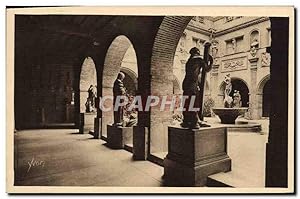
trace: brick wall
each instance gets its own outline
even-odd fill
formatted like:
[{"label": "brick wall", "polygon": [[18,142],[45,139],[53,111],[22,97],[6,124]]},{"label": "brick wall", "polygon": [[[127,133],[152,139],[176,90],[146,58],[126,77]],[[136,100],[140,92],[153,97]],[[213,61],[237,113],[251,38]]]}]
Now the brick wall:
[{"label": "brick wall", "polygon": [[[161,25],[160,26],[154,42],[151,63],[151,94],[159,96],[167,95],[172,96],[173,94],[173,62],[176,49],[179,40],[184,30],[191,19],[191,17],[165,17]],[[172,115],[172,111],[160,111],[158,106],[151,109],[150,130],[150,149],[152,153],[155,152],[167,151],[167,128],[171,121]]]}]

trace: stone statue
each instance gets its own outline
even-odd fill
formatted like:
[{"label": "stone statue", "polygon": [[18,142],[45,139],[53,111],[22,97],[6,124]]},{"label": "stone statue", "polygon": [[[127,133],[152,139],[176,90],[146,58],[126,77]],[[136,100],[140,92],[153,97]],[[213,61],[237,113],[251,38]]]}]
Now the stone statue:
[{"label": "stone statue", "polygon": [[255,57],[257,53],[259,45],[259,43],[257,39],[254,39],[250,46],[250,55],[251,53],[252,57]]},{"label": "stone statue", "polygon": [[[123,83],[124,77],[125,79],[125,74],[121,72],[120,72],[117,77],[117,78],[114,83],[113,88],[113,96],[114,94],[113,100],[114,98],[113,102],[114,108],[116,104],[116,100],[117,96],[125,96],[127,92],[126,93],[126,89]],[[118,106],[118,108],[115,112],[114,110],[114,124],[112,125],[119,126],[123,126],[124,122],[124,113],[123,111],[124,107]],[[122,99],[121,98],[120,103],[122,103]]]},{"label": "stone statue", "polygon": [[236,50],[237,46],[236,40],[234,37],[232,40],[232,47],[233,53],[235,53],[237,49]]},{"label": "stone statue", "polygon": [[[185,101],[184,106],[185,110],[183,112],[183,121],[181,124],[182,127],[187,128],[199,128],[202,126],[207,126],[200,120],[199,113],[201,113],[203,104],[204,86],[205,78],[205,74],[211,70],[213,61],[212,56],[208,54],[209,49],[211,44],[206,42],[204,52],[204,59],[200,55],[200,51],[197,47],[192,48],[189,52],[190,53],[190,57],[187,62],[185,67],[186,73],[182,86],[183,90],[183,95],[189,97]],[[189,107],[192,96],[194,96],[195,98],[194,108],[200,108],[200,112],[192,110],[189,110]],[[201,73],[201,81],[199,85],[199,76]]]},{"label": "stone statue", "polygon": [[128,127],[136,126],[137,124],[138,119],[136,110],[135,112],[133,112],[128,115],[126,115],[128,116],[124,118],[124,121],[123,126]]},{"label": "stone statue", "polygon": [[233,98],[232,107],[233,108],[240,108],[242,105],[240,92],[238,90],[234,90]]},{"label": "stone statue", "polygon": [[96,110],[95,105],[95,100],[97,96],[97,87],[92,85],[90,85],[90,86],[87,92],[88,92],[88,96],[87,100],[85,104],[86,108],[86,112],[88,113],[97,111]]},{"label": "stone statue", "polygon": [[215,59],[218,55],[218,42],[215,40],[213,40],[212,43],[212,57]]},{"label": "stone statue", "polygon": [[128,99],[128,102],[123,108],[123,126],[128,127],[136,126],[137,124],[138,114],[137,116],[138,111],[135,109],[133,109],[129,108],[133,105],[134,101],[134,96],[127,93],[126,95]]},{"label": "stone statue", "polygon": [[230,95],[230,94],[232,90],[232,86],[231,81],[230,74],[226,74],[228,75],[225,75],[225,79],[224,80],[225,84],[224,97],[224,107],[227,108],[232,108],[232,102],[233,100],[231,96]]}]

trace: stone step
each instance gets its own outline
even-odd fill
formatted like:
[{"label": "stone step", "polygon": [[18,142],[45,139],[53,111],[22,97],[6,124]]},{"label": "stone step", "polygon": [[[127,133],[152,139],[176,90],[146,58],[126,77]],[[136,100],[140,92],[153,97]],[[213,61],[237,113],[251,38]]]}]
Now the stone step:
[{"label": "stone step", "polygon": [[129,152],[133,153],[133,144],[125,144],[124,147],[125,150]]},{"label": "stone step", "polygon": [[262,184],[255,178],[250,175],[245,174],[241,174],[238,172],[231,171],[231,172],[224,173],[224,172],[219,173],[208,176],[207,182],[207,186],[210,187],[227,187],[246,188],[263,188]]},{"label": "stone step", "polygon": [[163,167],[163,161],[167,154],[167,152],[158,152],[154,153],[151,153],[148,158],[149,161],[150,159],[150,161]]}]

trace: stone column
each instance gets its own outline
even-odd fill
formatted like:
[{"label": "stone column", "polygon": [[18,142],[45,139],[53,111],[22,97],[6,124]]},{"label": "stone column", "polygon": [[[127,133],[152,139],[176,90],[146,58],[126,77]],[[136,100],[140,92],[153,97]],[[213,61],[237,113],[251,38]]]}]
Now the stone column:
[{"label": "stone column", "polygon": [[250,91],[249,102],[250,114],[250,118],[253,119],[258,119],[258,112],[257,107],[258,109],[256,95],[257,70],[257,66],[258,58],[255,54],[254,58],[251,54],[250,56],[252,56],[249,58],[251,74],[251,84],[249,89]]},{"label": "stone column", "polygon": [[257,115],[258,119],[261,119],[262,118],[263,106],[263,93],[258,93],[256,94],[257,108]]},{"label": "stone column", "polygon": [[219,64],[217,65],[214,64],[211,72],[211,96],[213,100],[214,98],[215,106],[216,107],[221,103],[219,102],[218,101],[218,90],[219,92],[218,85],[218,74]]},{"label": "stone column", "polygon": [[[289,67],[295,67],[288,64],[289,46],[289,17],[270,17],[272,34],[272,43],[271,48],[267,51],[271,53],[270,78],[272,89],[271,96],[270,125],[268,142],[266,146],[266,187],[288,187],[288,113],[288,79],[293,77],[293,73],[289,78],[288,71]],[[291,135],[295,133],[294,129],[291,129]],[[292,170],[294,165],[290,166],[289,170]],[[291,91],[292,97],[293,99],[293,91]],[[292,147],[291,151],[295,149]],[[291,155],[290,157],[294,159]]]}]

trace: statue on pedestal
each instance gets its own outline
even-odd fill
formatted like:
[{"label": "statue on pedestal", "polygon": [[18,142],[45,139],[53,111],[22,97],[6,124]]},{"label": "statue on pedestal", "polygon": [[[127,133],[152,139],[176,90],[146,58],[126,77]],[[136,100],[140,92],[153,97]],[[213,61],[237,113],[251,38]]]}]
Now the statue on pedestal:
[{"label": "statue on pedestal", "polygon": [[[125,77],[125,74],[121,72],[120,72],[117,77],[117,78],[114,83],[113,88],[113,96],[114,94],[113,101],[114,108],[116,104],[117,95],[118,96],[125,96],[127,92],[125,87],[123,81]],[[123,126],[124,120],[124,115],[123,111],[124,107],[122,106],[118,106],[118,109],[115,111],[114,109],[114,121],[113,125],[116,126]],[[123,101],[123,99],[120,99],[120,103],[124,102]]]},{"label": "statue on pedestal", "polygon": [[[213,60],[212,56],[208,54],[211,44],[207,42],[204,46],[204,55],[203,59],[200,55],[200,50],[195,47],[190,50],[190,57],[186,64],[186,74],[182,85],[183,91],[183,95],[189,97],[185,101],[184,106],[183,117],[183,121],[181,124],[182,127],[187,128],[199,128],[202,126],[210,126],[201,121],[203,119],[202,108],[203,106],[204,88],[206,76],[206,73],[210,71],[212,67]],[[201,111],[189,110],[190,102],[193,95],[195,98],[194,108],[200,108]],[[198,77],[201,76],[201,78]]]},{"label": "statue on pedestal", "polygon": [[87,100],[85,104],[86,108],[86,112],[88,113],[97,111],[96,110],[95,105],[95,100],[97,96],[97,87],[92,85],[90,85],[90,86],[87,92],[88,92],[88,96]]}]

